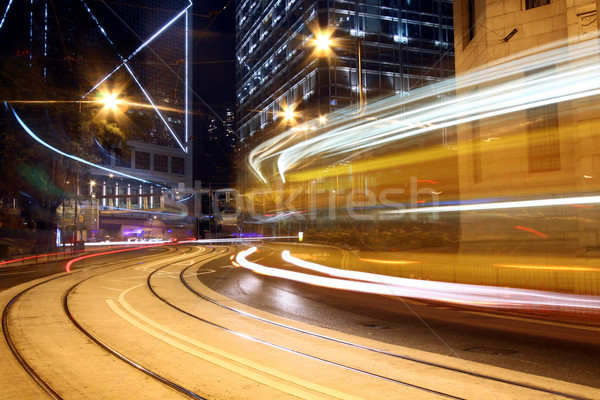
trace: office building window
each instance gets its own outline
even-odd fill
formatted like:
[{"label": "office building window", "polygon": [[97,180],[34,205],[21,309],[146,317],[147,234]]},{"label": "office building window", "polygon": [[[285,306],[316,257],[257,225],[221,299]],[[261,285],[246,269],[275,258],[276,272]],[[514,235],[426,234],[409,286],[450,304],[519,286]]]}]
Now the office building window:
[{"label": "office building window", "polygon": [[548,5],[551,3],[550,0],[525,0],[526,8],[527,10],[539,7],[546,5]]},{"label": "office building window", "polygon": [[471,40],[475,37],[477,23],[476,19],[475,0],[469,0],[468,3],[468,20],[469,26],[468,24],[469,34],[469,39]]},{"label": "office building window", "polygon": [[131,150],[122,150],[117,156],[116,160],[115,161],[115,165],[118,167],[131,168],[131,162],[132,154]]},{"label": "office building window", "polygon": [[166,155],[158,154],[154,154],[154,171],[159,172],[168,172],[168,156]]},{"label": "office building window", "polygon": [[146,152],[135,151],[135,167],[136,169],[149,170],[150,168],[150,153]]},{"label": "office building window", "polygon": [[172,157],[171,160],[171,173],[181,175],[183,175],[185,171],[185,162],[184,158],[178,157]]}]

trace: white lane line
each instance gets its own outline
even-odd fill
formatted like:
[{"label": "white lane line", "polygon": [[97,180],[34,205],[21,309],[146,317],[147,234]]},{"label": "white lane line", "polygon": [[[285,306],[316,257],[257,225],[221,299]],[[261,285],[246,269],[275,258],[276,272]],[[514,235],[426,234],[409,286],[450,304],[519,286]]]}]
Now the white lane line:
[{"label": "white lane line", "polygon": [[[289,385],[280,383],[262,375],[265,374],[283,380],[288,381],[311,390],[340,399],[360,399],[358,398],[296,377],[225,351],[179,333],[150,319],[133,308],[124,298],[126,293],[142,285],[138,285],[122,292],[118,300],[118,304],[135,317],[143,322],[143,324],[126,313],[111,299],[104,299],[110,308],[123,319],[144,332],[181,350],[238,374],[286,393],[306,399],[317,399],[322,397],[301,390]],[[229,361],[222,360],[205,352],[212,353]],[[246,366],[246,368],[236,366],[233,362]],[[259,371],[264,374],[255,372]]]}]

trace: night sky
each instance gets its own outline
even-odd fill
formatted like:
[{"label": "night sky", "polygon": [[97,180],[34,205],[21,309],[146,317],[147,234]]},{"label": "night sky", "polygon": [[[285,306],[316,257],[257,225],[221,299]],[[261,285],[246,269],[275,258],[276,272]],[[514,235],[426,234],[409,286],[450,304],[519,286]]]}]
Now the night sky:
[{"label": "night sky", "polygon": [[209,117],[216,113],[219,118],[223,118],[227,107],[231,108],[235,107],[235,0],[201,0],[194,3],[193,57],[194,61],[193,69],[194,111],[193,131],[195,138],[194,161],[194,174],[196,180],[201,180],[204,187],[210,183],[213,187],[230,185],[232,173],[232,155],[229,149],[207,142],[207,128]]},{"label": "night sky", "polygon": [[194,75],[194,81],[195,101],[200,103],[197,107],[203,111],[207,112],[201,104],[201,99],[218,112],[218,108],[235,105],[235,27],[234,16],[235,0],[202,0],[194,3],[194,31],[193,35]]}]

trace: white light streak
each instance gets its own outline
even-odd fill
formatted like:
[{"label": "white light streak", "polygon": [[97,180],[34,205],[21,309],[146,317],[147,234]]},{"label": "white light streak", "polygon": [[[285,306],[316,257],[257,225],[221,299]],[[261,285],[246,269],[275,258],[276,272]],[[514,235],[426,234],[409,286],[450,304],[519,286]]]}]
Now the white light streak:
[{"label": "white light streak", "polygon": [[[285,183],[285,173],[302,163],[307,164],[317,159],[322,160],[328,157],[352,154],[358,150],[374,149],[418,135],[470,122],[509,114],[549,104],[559,103],[600,94],[600,67],[592,55],[596,53],[597,41],[591,40],[562,48],[550,49],[541,53],[519,58],[519,62],[496,65],[463,76],[414,91],[409,96],[397,95],[367,105],[363,116],[354,113],[354,109],[344,109],[330,116],[326,125],[313,122],[318,130],[303,142],[294,137],[295,132],[290,130],[257,146],[249,155],[249,162],[256,175],[267,182],[261,170],[264,163],[275,161],[281,178]],[[485,88],[473,94],[463,95],[459,93],[471,93],[474,87]],[[548,65],[555,66],[553,74],[543,69]],[[532,74],[523,71],[537,72]],[[454,97],[455,92],[460,94]]]},{"label": "white light streak", "polygon": [[600,196],[581,196],[580,197],[554,198],[516,201],[468,204],[445,206],[422,207],[397,210],[385,212],[392,214],[436,213],[440,212],[473,211],[522,208],[541,207],[567,205],[592,204],[600,204]]},{"label": "white light streak", "polygon": [[333,289],[356,291],[366,293],[381,294],[429,300],[480,307],[508,309],[538,308],[590,309],[600,310],[600,297],[594,296],[573,295],[534,290],[430,281],[411,279],[354,271],[342,270],[304,261],[292,256],[287,251],[282,255],[285,260],[301,267],[330,275],[341,279],[319,276],[264,266],[246,259],[256,251],[256,246],[241,252],[236,257],[236,262],[241,266],[257,273]]}]

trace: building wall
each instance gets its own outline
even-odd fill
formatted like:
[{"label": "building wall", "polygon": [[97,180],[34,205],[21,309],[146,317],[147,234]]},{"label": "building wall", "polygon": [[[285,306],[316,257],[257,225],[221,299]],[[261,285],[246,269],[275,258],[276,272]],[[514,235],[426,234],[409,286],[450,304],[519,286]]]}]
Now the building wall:
[{"label": "building wall", "polygon": [[[462,201],[511,201],[583,196],[594,194],[600,189],[600,122],[596,105],[598,97],[594,96],[525,111],[514,112],[506,116],[462,124],[458,130],[458,141],[460,192]],[[499,78],[505,71],[514,70],[510,79],[526,78],[530,74],[549,72],[564,66],[555,58],[547,66],[538,60],[535,65],[527,64],[528,56],[548,50],[565,49],[566,65],[575,64],[570,58],[577,44],[597,37],[596,1],[555,1],[527,10],[525,0],[498,1],[454,2],[455,19],[456,65],[459,96],[477,93],[507,81]],[[530,252],[583,254],[600,248],[599,220],[600,210],[597,206],[587,205],[575,206],[567,205],[498,211],[466,212],[461,215],[461,248],[514,252]],[[461,86],[473,71],[481,71],[485,66],[492,66],[498,77],[489,76],[480,85]],[[545,145],[551,145],[554,150],[536,155],[536,140]],[[473,35],[469,27],[476,23]]]}]

